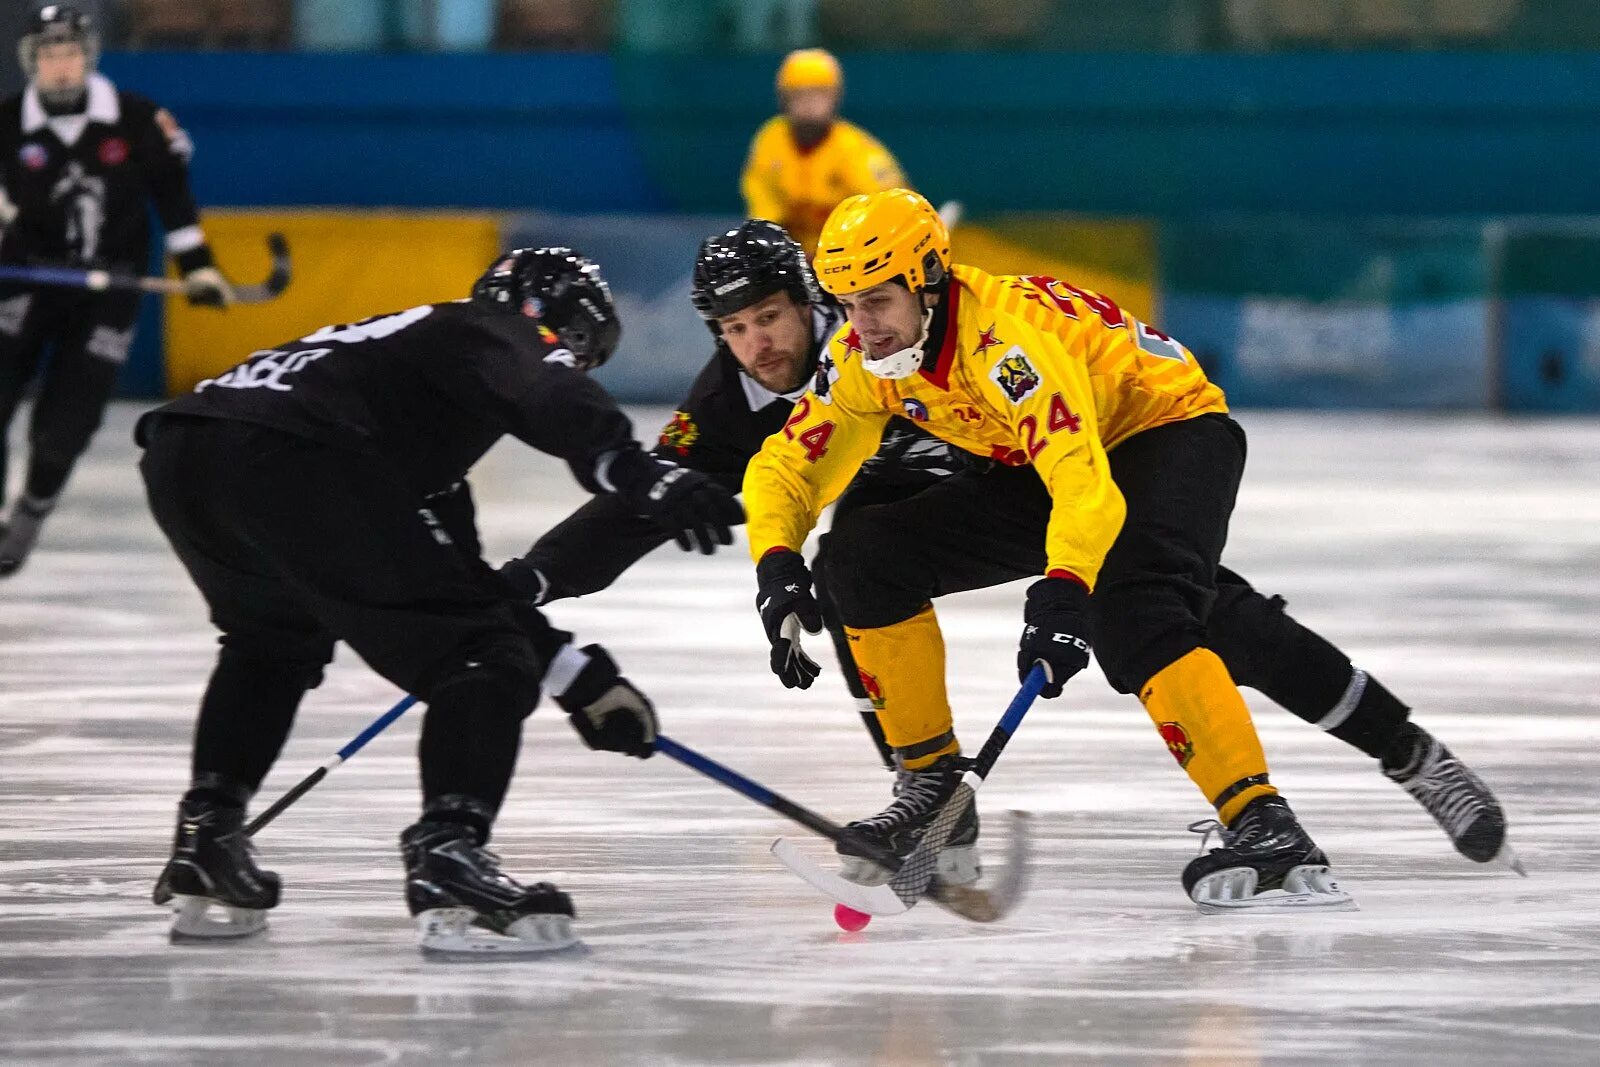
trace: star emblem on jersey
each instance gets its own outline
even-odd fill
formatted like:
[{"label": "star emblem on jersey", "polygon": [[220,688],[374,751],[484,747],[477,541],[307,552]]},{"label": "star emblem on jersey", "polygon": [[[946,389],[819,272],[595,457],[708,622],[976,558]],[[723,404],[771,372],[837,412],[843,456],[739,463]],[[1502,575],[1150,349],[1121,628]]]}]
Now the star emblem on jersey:
[{"label": "star emblem on jersey", "polygon": [[1158,732],[1181,768],[1186,767],[1194,755],[1194,746],[1185,729],[1177,722],[1163,722],[1158,725]]},{"label": "star emblem on jersey", "polygon": [[847,357],[852,354],[860,354],[864,351],[859,334],[853,327],[842,341]]},{"label": "star emblem on jersey", "polygon": [[672,418],[663,430],[659,440],[661,445],[671,448],[681,456],[688,456],[701,433],[690,412],[679,410],[674,412]]},{"label": "star emblem on jersey", "polygon": [[988,327],[981,330],[973,351],[974,356],[981,356],[990,348],[996,346],[1003,342],[996,336],[996,328],[992,324]]},{"label": "star emblem on jersey", "polygon": [[812,389],[814,395],[822,402],[831,404],[831,388],[838,376],[837,364],[825,349],[820,356]]},{"label": "star emblem on jersey", "polygon": [[1042,377],[1032,365],[1022,347],[1013,345],[990,372],[990,376],[996,383],[1012,404],[1019,405],[1042,385]]}]

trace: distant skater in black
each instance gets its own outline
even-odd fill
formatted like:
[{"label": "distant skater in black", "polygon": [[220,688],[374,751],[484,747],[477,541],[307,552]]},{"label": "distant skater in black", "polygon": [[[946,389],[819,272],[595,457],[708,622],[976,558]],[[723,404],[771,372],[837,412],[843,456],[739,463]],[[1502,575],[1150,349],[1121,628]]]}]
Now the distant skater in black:
[{"label": "distant skater in black", "polygon": [[[19,52],[29,83],[24,91],[0,103],[0,264],[17,265],[48,263],[143,274],[150,254],[149,208],[153,207],[166,231],[165,247],[183,274],[190,303],[226,307],[234,293],[214,263],[188,182],[191,141],[170,113],[144,97],[121,91],[97,71],[98,37],[87,14],[65,4],[41,8],[20,41]],[[0,501],[4,501],[8,428],[29,385],[38,382],[29,435],[30,451],[25,483],[0,528],[0,578],[15,573],[26,562],[76,463],[92,439],[131,345],[140,294],[0,283]]]},{"label": "distant skater in black", "polygon": [[[644,452],[612,398],[585,373],[611,356],[621,333],[609,289],[594,264],[565,248],[510,252],[477,281],[470,299],[424,306],[315,332],[252,357],[141,419],[142,469],[155,518],[202,593],[223,636],[196,728],[191,785],[180,803],[175,850],[155,889],[157,903],[181,899],[174,937],[240,936],[258,931],[280,895],[278,877],[257,867],[244,832],[245,807],[278,756],[304,693],[317,684],[341,639],[380,674],[427,704],[420,739],[422,817],[401,835],[409,909],[421,918],[425,951],[534,953],[573,944],[570,897],[545,882],[523,887],[501,872],[486,843],[513,774],[523,720],[548,691],[591,747],[648,758],[657,732],[654,708],[599,645],[578,646],[483,563],[466,473],[505,434],[565,461],[584,488],[625,502],[629,514],[706,553],[726,543],[743,514],[730,495],[704,475]],[[205,918],[211,902],[230,909],[229,924]]]}]

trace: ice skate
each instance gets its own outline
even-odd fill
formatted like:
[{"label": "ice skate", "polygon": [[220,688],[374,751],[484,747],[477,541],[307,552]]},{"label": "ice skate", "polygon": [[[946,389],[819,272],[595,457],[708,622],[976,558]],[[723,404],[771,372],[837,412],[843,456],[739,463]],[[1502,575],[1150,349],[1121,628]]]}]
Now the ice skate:
[{"label": "ice skate", "polygon": [[35,546],[43,525],[53,509],[54,500],[38,501],[25,495],[17,499],[7,523],[0,525],[0,577],[7,577],[17,572],[24,565]]},{"label": "ice skate", "polygon": [[[152,897],[157,905],[173,904],[176,914],[169,934],[174,943],[219,941],[252,936],[267,928],[266,911],[278,905],[281,883],[276,873],[261,870],[255,863],[253,845],[244,832],[244,809],[205,801],[185,800],[180,805],[173,856],[159,875]],[[213,908],[221,912],[221,918],[212,917]]]},{"label": "ice skate", "polygon": [[1450,838],[1457,851],[1475,863],[1501,863],[1523,877],[1527,874],[1509,841],[1505,813],[1488,785],[1438,740],[1419,727],[1412,726],[1413,732],[1382,757],[1383,773],[1422,805]]},{"label": "ice skate", "polygon": [[[1212,819],[1191,824],[1190,830],[1203,834],[1202,853],[1187,865],[1182,876],[1184,888],[1203,914],[1262,909],[1314,909],[1340,911],[1357,910],[1357,905],[1332,877],[1327,858],[1304,831],[1285,800],[1277,796],[1263,796],[1251,801],[1227,828]],[[1204,851],[1212,832],[1219,832],[1223,846]]]},{"label": "ice skate", "polygon": [[[861,885],[877,885],[887,882],[892,873],[873,858],[874,853],[904,859],[913,851],[931,822],[953,794],[970,762],[954,754],[918,771],[898,770],[893,791],[895,799],[881,813],[846,825],[847,838],[836,845],[842,858],[841,877]],[[937,855],[937,870],[930,892],[943,887],[972,885],[979,880],[982,870],[978,852],[979,818],[975,807],[968,805],[960,816],[946,846]]]},{"label": "ice skate", "polygon": [[421,949],[426,956],[450,959],[527,957],[570,948],[580,944],[571,927],[574,911],[570,897],[547,882],[523,886],[500,870],[498,856],[479,845],[476,831],[460,822],[422,821],[403,831],[400,842],[407,873],[406,892],[408,908],[418,923]]}]

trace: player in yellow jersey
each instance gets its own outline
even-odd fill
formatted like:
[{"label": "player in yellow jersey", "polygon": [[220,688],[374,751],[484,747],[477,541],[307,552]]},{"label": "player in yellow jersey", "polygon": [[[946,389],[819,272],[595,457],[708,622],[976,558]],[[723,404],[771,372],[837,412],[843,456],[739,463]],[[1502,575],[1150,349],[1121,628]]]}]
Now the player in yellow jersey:
[{"label": "player in yellow jersey", "polygon": [[767,121],[754,136],[741,181],[748,216],[780,223],[810,255],[814,253],[818,234],[834,206],[851,195],[878,191],[906,184],[894,156],[868,133],[836,114],[844,84],[838,60],[823,49],[803,49],[790,53],[779,68],[776,85],[783,113]]},{"label": "player in yellow jersey", "polygon": [[[1028,591],[1018,655],[1019,676],[1043,663],[1049,698],[1088,663],[1090,642],[1115,689],[1139,696],[1167,747],[1219,814],[1224,845],[1189,863],[1184,888],[1202,906],[1351,906],[1328,874],[1327,861],[1273,785],[1248,710],[1220,658],[1205,646],[1206,620],[1245,457],[1244,434],[1186,348],[1100,296],[1047,277],[997,277],[951,262],[949,233],[925,199],[904,189],[853,197],[836,207],[822,233],[815,265],[821,285],[841,301],[851,321],[829,345],[836,378],[808,394],[748,467],[744,488],[752,552],[758,562],[758,605],[779,668],[785,655],[799,656],[798,627],[818,621],[810,577],[799,551],[822,511],[873,451],[890,416],[908,416],[937,437],[994,463],[986,473],[951,478],[896,505],[856,509],[828,535],[829,588],[901,769],[894,802],[879,815],[853,823],[841,848],[847,878],[882,877],[861,854],[880,848],[905,856],[964,771],[944,682],[943,643],[931,601],[941,595],[1041,574]],[[940,878],[960,882],[977,878],[975,813],[940,857]]]}]

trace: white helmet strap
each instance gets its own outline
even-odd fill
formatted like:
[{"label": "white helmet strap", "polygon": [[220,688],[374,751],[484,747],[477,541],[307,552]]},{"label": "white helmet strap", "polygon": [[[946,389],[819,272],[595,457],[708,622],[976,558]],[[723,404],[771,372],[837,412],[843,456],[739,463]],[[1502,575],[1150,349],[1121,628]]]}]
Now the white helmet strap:
[{"label": "white helmet strap", "polygon": [[924,347],[927,343],[934,312],[932,308],[925,308],[923,317],[921,335],[913,345],[876,359],[863,359],[863,365],[867,371],[879,379],[888,380],[902,380],[911,376],[921,368],[924,358]]}]

